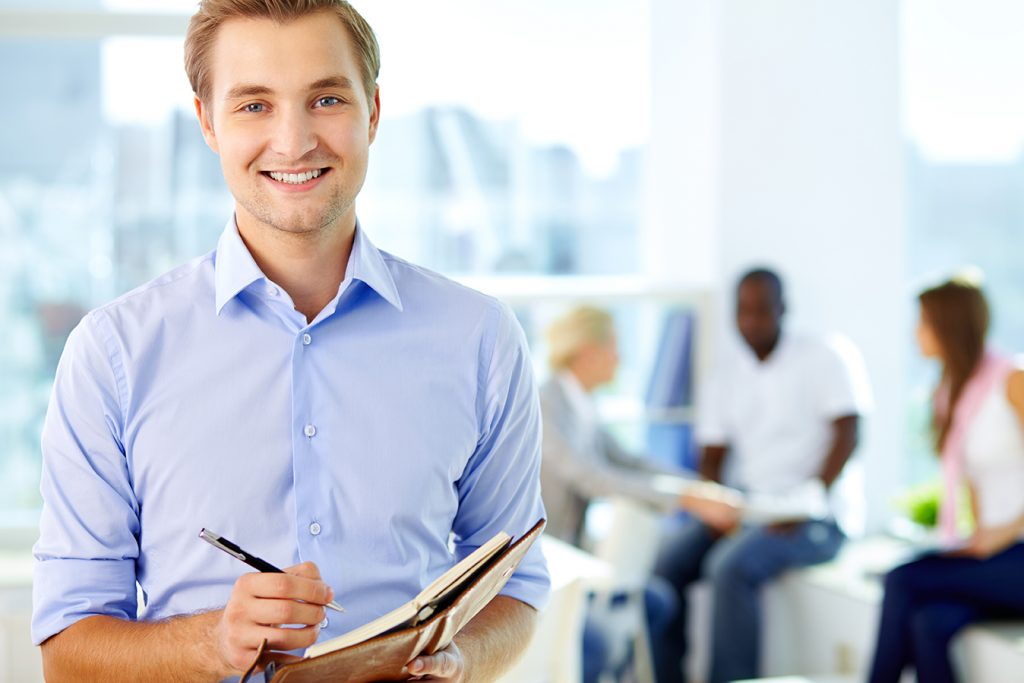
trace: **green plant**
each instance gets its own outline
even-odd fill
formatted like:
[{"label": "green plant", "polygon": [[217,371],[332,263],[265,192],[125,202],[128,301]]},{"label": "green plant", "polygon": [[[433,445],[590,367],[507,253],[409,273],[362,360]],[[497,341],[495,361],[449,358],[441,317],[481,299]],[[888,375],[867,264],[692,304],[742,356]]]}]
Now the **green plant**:
[{"label": "green plant", "polygon": [[896,506],[913,522],[924,527],[933,528],[938,524],[939,509],[942,497],[942,488],[940,482],[930,482],[912,487],[896,500]]},{"label": "green plant", "polygon": [[[939,512],[944,494],[944,487],[941,481],[935,480],[911,487],[894,502],[896,506],[909,520],[923,527],[931,529],[937,527],[939,520]],[[967,535],[975,528],[969,488],[965,484],[957,498],[956,526],[959,533]]]}]

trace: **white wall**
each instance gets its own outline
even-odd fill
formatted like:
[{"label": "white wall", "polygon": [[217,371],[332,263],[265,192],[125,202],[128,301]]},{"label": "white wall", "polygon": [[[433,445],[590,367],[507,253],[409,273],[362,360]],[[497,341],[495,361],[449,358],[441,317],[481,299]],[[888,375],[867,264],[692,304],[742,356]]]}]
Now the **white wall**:
[{"label": "white wall", "polygon": [[719,197],[720,127],[720,63],[719,52],[721,3],[717,0],[651,0],[652,31],[651,88],[651,138],[647,148],[647,212],[642,253],[645,274],[652,279],[700,289],[713,284],[717,276],[716,255]]},{"label": "white wall", "polygon": [[654,100],[650,166],[653,187],[652,218],[657,229],[673,235],[663,245],[694,271],[693,281],[719,288],[719,330],[731,334],[731,293],[736,275],[750,265],[766,264],[778,267],[788,285],[791,328],[842,332],[856,343],[865,358],[875,393],[876,411],[866,425],[860,451],[869,498],[868,524],[874,528],[888,512],[888,502],[902,473],[904,373],[909,311],[908,293],[904,289],[903,177],[898,80],[898,3],[887,0],[653,0]]}]

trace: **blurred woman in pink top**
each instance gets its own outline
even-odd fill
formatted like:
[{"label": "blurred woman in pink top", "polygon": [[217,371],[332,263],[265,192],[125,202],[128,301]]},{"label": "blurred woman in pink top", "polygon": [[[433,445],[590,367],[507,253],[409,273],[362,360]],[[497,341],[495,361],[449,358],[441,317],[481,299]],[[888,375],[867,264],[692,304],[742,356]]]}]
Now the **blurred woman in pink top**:
[{"label": "blurred woman in pink top", "polygon": [[[922,355],[940,362],[943,371],[935,395],[933,428],[946,491],[940,511],[941,537],[951,550],[928,555],[895,569],[886,577],[884,598],[876,648],[869,683],[897,683],[905,667],[915,667],[919,683],[952,683],[957,681],[949,656],[949,642],[963,627],[983,619],[1024,616],[1024,444],[1024,371],[1009,358],[985,347],[990,309],[978,284],[963,277],[945,282],[919,294],[920,314],[917,337]],[[976,528],[967,539],[957,536],[956,515],[959,494],[969,492]]]}]

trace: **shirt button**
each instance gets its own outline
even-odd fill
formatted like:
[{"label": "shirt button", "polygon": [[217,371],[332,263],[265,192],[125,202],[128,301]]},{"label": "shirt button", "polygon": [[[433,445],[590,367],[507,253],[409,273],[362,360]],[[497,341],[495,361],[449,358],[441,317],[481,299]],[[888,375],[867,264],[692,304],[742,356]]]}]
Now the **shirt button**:
[{"label": "shirt button", "polygon": [[329,619],[325,617],[320,623],[319,625],[321,629],[324,629],[328,627],[329,623]]},{"label": "shirt button", "polygon": [[314,536],[318,535],[321,531],[321,526],[316,522],[312,522],[309,527],[309,532]]},{"label": "shirt button", "polygon": [[316,430],[315,425],[309,424],[304,427],[304,433],[307,437],[311,438],[316,435]]},{"label": "shirt button", "polygon": [[311,344],[312,338],[310,334],[306,333],[302,335],[302,341],[303,345],[307,345]]},{"label": "shirt button", "polygon": [[269,295],[275,297],[279,295],[279,289],[275,286],[269,285],[266,290]]}]

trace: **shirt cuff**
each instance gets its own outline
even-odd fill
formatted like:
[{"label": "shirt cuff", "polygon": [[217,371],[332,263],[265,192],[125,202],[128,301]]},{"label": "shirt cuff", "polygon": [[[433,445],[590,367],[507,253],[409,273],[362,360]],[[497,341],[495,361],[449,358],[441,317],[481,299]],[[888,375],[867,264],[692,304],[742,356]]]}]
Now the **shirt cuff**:
[{"label": "shirt cuff", "polygon": [[33,583],[33,610],[31,632],[33,644],[37,645],[82,619],[90,616],[103,615],[135,621],[137,614],[137,595],[134,559],[112,560],[54,559],[37,560],[34,568]]},{"label": "shirt cuff", "polygon": [[539,611],[543,610],[550,598],[550,578],[544,557],[540,547],[539,538],[529,551],[523,561],[499,593],[504,596],[513,598],[525,603]]}]

